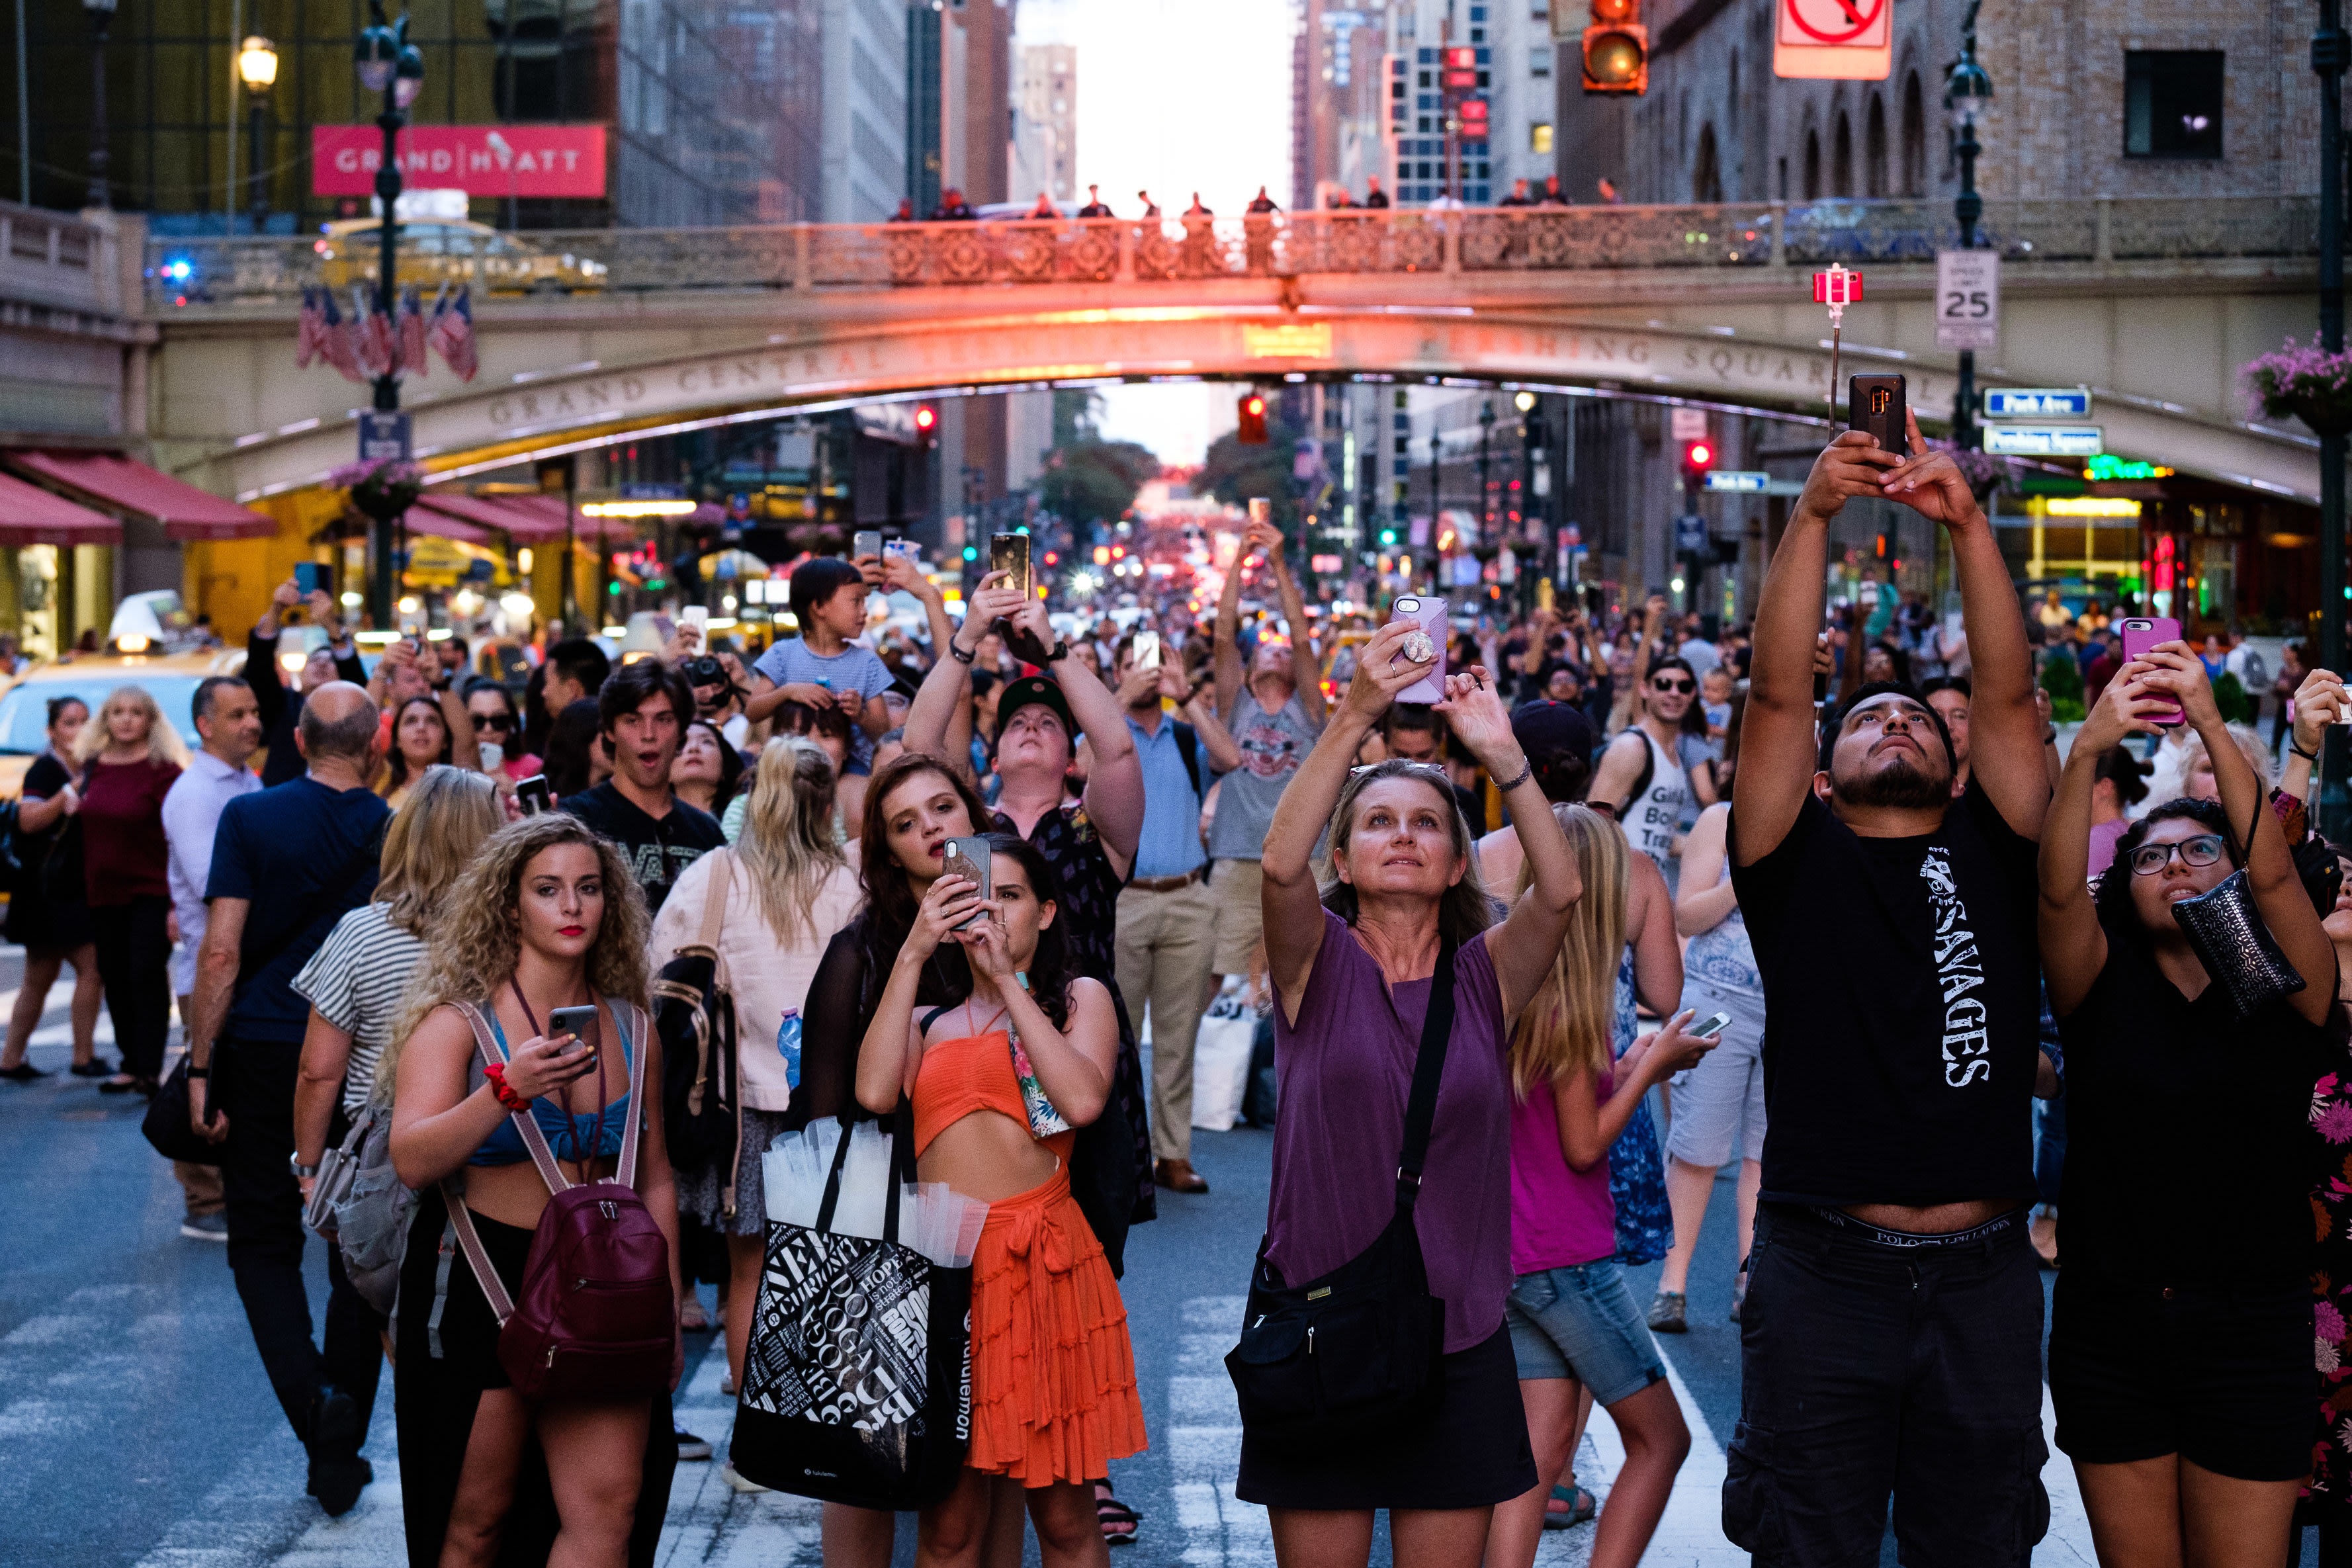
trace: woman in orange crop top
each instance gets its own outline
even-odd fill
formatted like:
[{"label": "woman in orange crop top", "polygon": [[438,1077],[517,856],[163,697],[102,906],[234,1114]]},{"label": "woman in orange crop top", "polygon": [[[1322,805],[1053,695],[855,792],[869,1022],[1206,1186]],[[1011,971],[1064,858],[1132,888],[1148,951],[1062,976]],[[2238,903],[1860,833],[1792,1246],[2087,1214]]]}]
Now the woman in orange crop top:
[{"label": "woman in orange crop top", "polygon": [[[991,1205],[972,1265],[971,1440],[962,1483],[919,1520],[919,1564],[978,1563],[998,1482],[1020,1486],[1047,1568],[1108,1563],[1089,1479],[1108,1475],[1108,1460],[1141,1452],[1146,1441],[1123,1303],[1101,1247],[1071,1194],[1066,1160],[1075,1131],[1104,1110],[1119,1042],[1114,1003],[1101,983],[1071,975],[1066,944],[1055,924],[1057,885],[1049,863],[1023,838],[990,834],[992,899],[982,900],[972,881],[949,875],[933,882],[898,958],[857,1058],[858,1100],[878,1114],[912,1096],[919,1175]],[[963,1005],[918,1015],[914,997],[926,961],[943,942],[965,948],[973,990]],[[1013,1063],[1016,1039],[1050,1110],[1065,1126],[1038,1136]]]}]

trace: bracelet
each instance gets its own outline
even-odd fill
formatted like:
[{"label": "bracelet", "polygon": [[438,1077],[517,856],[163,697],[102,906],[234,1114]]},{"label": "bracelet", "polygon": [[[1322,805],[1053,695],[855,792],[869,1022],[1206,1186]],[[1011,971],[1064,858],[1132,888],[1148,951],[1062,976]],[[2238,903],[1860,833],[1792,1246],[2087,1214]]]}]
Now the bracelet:
[{"label": "bracelet", "polygon": [[1509,781],[1497,786],[1498,794],[1506,795],[1526,783],[1532,777],[1533,770],[1532,760],[1523,759],[1523,767],[1520,773]]},{"label": "bracelet", "polygon": [[186,1078],[193,1080],[200,1080],[208,1079],[210,1073],[209,1065],[201,1067],[191,1064],[184,1068]]},{"label": "bracelet", "polygon": [[967,666],[973,666],[976,657],[976,650],[970,652],[963,650],[958,643],[951,638],[948,645],[948,653],[957,661]]},{"label": "bracelet", "polygon": [[510,1111],[520,1112],[530,1110],[530,1100],[507,1083],[504,1077],[506,1063],[493,1063],[485,1068],[485,1076],[499,1103]]},{"label": "bracelet", "polygon": [[2288,749],[2294,754],[2315,763],[2320,760],[2317,752],[2305,751],[2294,743],[2291,734],[2288,741]]}]

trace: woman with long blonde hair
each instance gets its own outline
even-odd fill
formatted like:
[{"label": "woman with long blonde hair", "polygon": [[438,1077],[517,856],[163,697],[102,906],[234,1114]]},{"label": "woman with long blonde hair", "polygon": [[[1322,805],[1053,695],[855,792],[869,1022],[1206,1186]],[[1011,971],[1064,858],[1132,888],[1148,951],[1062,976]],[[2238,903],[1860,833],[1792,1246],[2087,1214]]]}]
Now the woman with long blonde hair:
[{"label": "woman with long blonde hair", "polygon": [[[733,1155],[680,1173],[680,1209],[726,1237],[729,1258],[726,1333],[730,1381],[740,1386],[762,1257],[766,1216],[761,1155],[787,1130],[786,1116],[799,1086],[800,1016],[817,968],[835,933],[854,920],[862,899],[857,879],[833,838],[831,826],[837,775],[824,750],[802,737],[778,735],[762,750],[748,797],[743,833],[733,848],[712,851],[692,864],[675,884],[654,927],[649,961],[656,969],[698,948],[712,949],[736,1012],[741,1110],[740,1138]],[[748,1489],[729,1466],[723,1472],[731,1483]]]},{"label": "woman with long blonde hair", "polygon": [[85,887],[98,966],[121,1058],[120,1074],[100,1082],[101,1092],[153,1094],[160,1076],[169,1026],[171,934],[167,837],[163,816],[163,799],[189,759],[187,749],[148,690],[126,684],[112,690],[75,741],[75,757],[86,771],[80,792]]},{"label": "woman with long blonde hair", "polygon": [[1617,1264],[1618,1238],[1610,1182],[1609,1152],[1651,1087],[1699,1059],[1714,1041],[1684,1033],[1687,1011],[1612,1059],[1618,976],[1627,941],[1631,874],[1629,848],[1617,825],[1580,804],[1551,807],[1578,860],[1584,889],[1546,978],[1513,1029],[1508,1059],[1515,1101],[1511,1120],[1511,1266],[1514,1278],[1505,1308],[1539,1483],[1496,1509],[1486,1560],[1492,1568],[1525,1568],[1533,1563],[1553,1479],[1568,1461],[1580,1418],[1580,1382],[1608,1412],[1623,1436],[1627,1455],[1598,1527],[1591,1560],[1604,1568],[1633,1568],[1647,1547],[1690,1441],[1654,1341]]},{"label": "woman with long blonde hair", "polygon": [[[647,915],[637,884],[617,849],[566,814],[525,817],[491,836],[444,900],[425,963],[407,997],[400,1039],[378,1067],[394,1083],[391,1152],[398,1177],[421,1194],[402,1273],[395,1377],[406,1534],[412,1568],[484,1568],[502,1556],[612,1568],[648,1555],[665,1508],[676,1443],[656,1416],[659,1398],[524,1400],[514,1391],[496,1352],[500,1325],[470,1264],[439,1265],[453,1228],[442,1184],[460,1177],[465,1211],[507,1293],[517,1296],[549,1190],[509,1119],[509,1107],[526,1108],[572,1180],[612,1179],[632,1117],[642,1125],[635,1186],[668,1242],[672,1298],[677,1289],[677,1205],[656,1087],[641,1098],[630,1092],[633,1063],[647,1086],[663,1082],[658,1036],[635,1026],[646,998]],[[542,1449],[553,1505],[553,1537],[543,1541],[546,1509],[517,1494],[531,1444]],[[597,1041],[546,1026],[555,1008],[596,1005]],[[461,1004],[478,1010],[506,1059],[485,1074]]]}]

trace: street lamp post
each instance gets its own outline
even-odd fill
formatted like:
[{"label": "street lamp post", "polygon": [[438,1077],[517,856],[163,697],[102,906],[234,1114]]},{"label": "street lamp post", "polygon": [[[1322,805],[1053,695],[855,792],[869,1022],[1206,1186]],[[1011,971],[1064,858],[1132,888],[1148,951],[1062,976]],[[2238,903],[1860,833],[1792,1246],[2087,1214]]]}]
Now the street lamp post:
[{"label": "street lamp post", "polygon": [[105,48],[117,0],[82,0],[92,27],[92,101],[91,142],[89,156],[89,181],[85,203],[89,207],[103,210],[110,208],[105,69]]},{"label": "street lamp post", "polygon": [[[1976,58],[1976,19],[1981,0],[1972,0],[1963,20],[1961,54],[1946,79],[1946,106],[1956,133],[1955,150],[1959,166],[1960,190],[1955,205],[1961,249],[1975,249],[1977,226],[1984,206],[1975,186],[1975,164],[1981,149],[1976,134],[1977,115],[1993,100],[1993,82]],[[1975,409],[1975,367],[1973,349],[1959,352],[1958,384],[1951,434],[1956,449],[1970,449],[1977,445]]]},{"label": "street lamp post", "polygon": [[1548,545],[1549,530],[1538,504],[1536,474],[1541,454],[1538,437],[1538,397],[1533,392],[1522,390],[1513,399],[1521,417],[1522,454],[1519,493],[1523,539],[1537,545],[1531,558],[1538,570],[1535,574],[1521,570],[1518,597],[1522,615],[1533,607],[1538,598],[1533,577],[1549,574]]},{"label": "street lamp post", "polygon": [[[2345,346],[2343,284],[2343,184],[2345,163],[2340,100],[2341,79],[2352,61],[2352,38],[2340,24],[2338,0],[2319,0],[2319,21],[2311,46],[2311,61],[2321,86],[2318,148],[2319,325],[2322,346],[2333,353]],[[2320,434],[2319,668],[2342,670],[2346,655],[2346,539],[2345,529],[2347,437],[2339,430]],[[2352,815],[2351,745],[2339,726],[2324,729],[2319,827],[2329,837],[2341,843]]]},{"label": "street lamp post", "polygon": [[266,37],[256,34],[244,39],[237,57],[237,73],[249,96],[250,196],[253,232],[258,237],[266,228],[269,206],[265,156],[266,117],[268,95],[278,75],[278,55],[273,44]]},{"label": "street lamp post", "polygon": [[1436,582],[1434,563],[1441,558],[1442,518],[1441,486],[1442,446],[1440,435],[1435,426],[1436,415],[1433,410],[1432,416],[1433,428],[1430,442],[1430,489],[1431,500],[1430,532],[1426,558],[1432,564],[1433,583]]},{"label": "street lamp post", "polygon": [[[355,47],[355,67],[362,89],[383,94],[377,122],[383,140],[380,164],[373,182],[380,206],[380,239],[376,306],[396,327],[398,227],[396,204],[403,188],[395,139],[424,81],[422,52],[407,42],[408,16],[387,26],[381,0],[370,0],[371,25],[361,33]],[[373,521],[369,608],[375,626],[383,628],[393,625],[394,522],[389,517]],[[400,408],[397,353],[373,383],[373,408],[390,413]]]},{"label": "street lamp post", "polygon": [[1480,432],[1477,461],[1479,543],[1482,548],[1494,542],[1496,510],[1492,502],[1489,475],[1491,435],[1497,416],[1490,400],[1483,402],[1477,416]]}]

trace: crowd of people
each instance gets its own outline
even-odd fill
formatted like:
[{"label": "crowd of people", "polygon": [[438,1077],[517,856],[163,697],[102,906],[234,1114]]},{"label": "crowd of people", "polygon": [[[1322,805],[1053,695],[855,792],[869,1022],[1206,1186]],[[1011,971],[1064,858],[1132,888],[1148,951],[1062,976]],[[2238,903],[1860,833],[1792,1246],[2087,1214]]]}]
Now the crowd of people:
[{"label": "crowd of people", "polygon": [[[971,1269],[970,1444],[960,1485],[919,1518],[918,1557],[941,1563],[1095,1563],[1140,1531],[1111,1470],[1150,1445],[1120,1290],[1131,1227],[1210,1184],[1193,1160],[1195,1041],[1221,989],[1270,1016],[1277,1075],[1269,1208],[1241,1358],[1240,1497],[1267,1506],[1283,1563],[1364,1563],[1383,1509],[1400,1562],[1528,1568],[1543,1532],[1595,1516],[1573,1459],[1596,1402],[1624,1439],[1591,1557],[1631,1568],[1655,1531],[1691,1441],[1654,1335],[1689,1331],[1692,1269],[1718,1173],[1733,1167],[1742,1405],[1723,1495],[1725,1532],[1766,1564],[1874,1561],[1890,1514],[1906,1562],[2021,1563],[2044,1528],[2041,1271],[2060,1261],[2047,1380],[2103,1563],[2279,1563],[2298,1516],[2347,1553],[2352,1440],[2336,1428],[2352,1296],[2346,978],[2352,890],[2305,808],[2324,728],[2351,703],[2337,675],[2290,659],[2275,681],[2240,638],[2121,651],[2117,607],[2022,606],[1975,495],[1913,432],[1907,456],[1843,434],[1820,455],[1775,555],[1751,628],[1644,602],[1444,626],[1316,622],[1273,525],[1246,526],[1206,628],[1179,610],[1057,631],[1043,602],[987,574],[960,616],[911,559],[804,560],[788,583],[797,630],[749,662],[684,625],[662,653],[616,663],[589,638],[544,645],[521,692],[470,672],[463,639],[394,643],[368,668],[324,597],[283,585],[248,642],[247,674],[196,687],[194,754],[141,688],[50,704],[47,749],[26,774],[6,935],[27,953],[0,1079],[40,1078],[25,1051],[52,984],[74,970],[72,1071],[112,1093],[165,1089],[172,996],[185,1033],[187,1236],[223,1241],[261,1362],[327,1513],[347,1512],[373,1479],[364,1441],[389,1351],[411,1563],[650,1563],[676,1465],[713,1452],[668,1416],[684,1341],[714,1286],[730,1394],[744,1384],[769,1214],[761,1155],[826,1117],[897,1128],[919,1173],[989,1205]],[[642,1206],[670,1373],[532,1393],[499,1348],[563,1192],[618,1181]],[[670,1127],[657,976],[692,954],[712,963],[741,1046],[734,1142],[715,1152]],[[330,1242],[322,1335],[304,1288],[305,1208],[329,1152],[375,1138],[414,1202],[391,1295]],[[1962,610],[1947,620],[1888,584],[1826,605],[1829,520],[1856,495],[1903,503],[1947,531]],[[1287,1360],[1349,1342],[1374,1290],[1401,1323],[1372,1389],[1321,1373],[1316,1411],[1285,1408]],[[892,1560],[895,1515],[828,1503],[824,1560],[855,1568]],[[871,639],[873,593],[912,595],[925,637]],[[278,679],[280,620],[300,612],[327,634],[290,682]],[[2062,663],[2088,704],[2063,763],[2050,699]],[[2247,695],[2280,702],[2270,744],[2245,721]],[[986,843],[985,886],[948,850]],[[1625,1271],[1664,1263],[1646,1307]],[[103,999],[121,1061],[93,1047]]]}]

